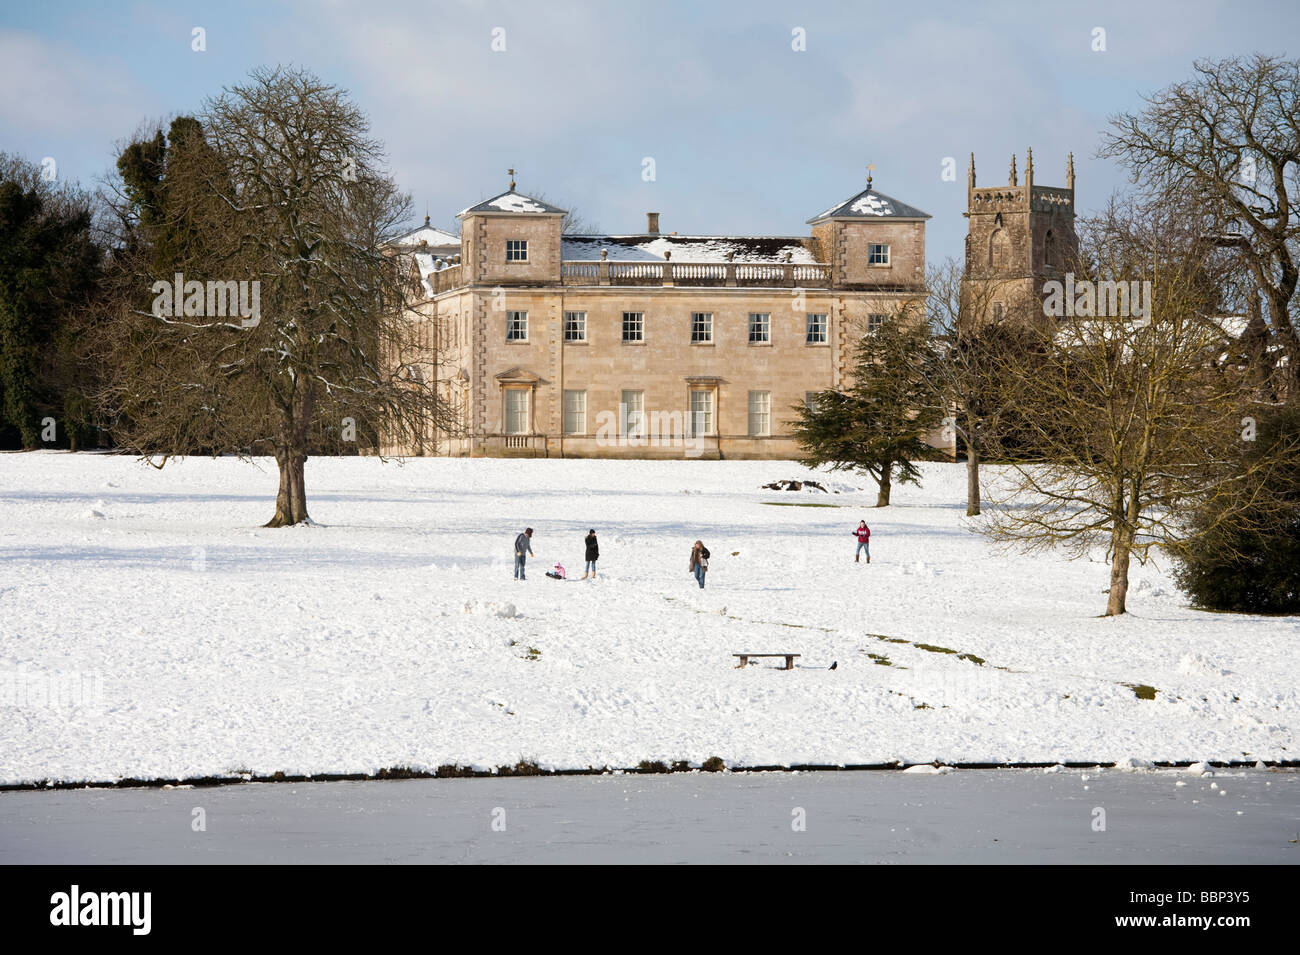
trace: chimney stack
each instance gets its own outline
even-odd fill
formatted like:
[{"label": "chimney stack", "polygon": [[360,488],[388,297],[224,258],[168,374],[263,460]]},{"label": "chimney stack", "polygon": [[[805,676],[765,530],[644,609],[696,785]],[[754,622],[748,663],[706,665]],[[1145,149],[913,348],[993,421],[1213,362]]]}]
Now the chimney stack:
[{"label": "chimney stack", "polygon": [[647,212],[647,233],[653,235],[659,235],[659,212]]}]

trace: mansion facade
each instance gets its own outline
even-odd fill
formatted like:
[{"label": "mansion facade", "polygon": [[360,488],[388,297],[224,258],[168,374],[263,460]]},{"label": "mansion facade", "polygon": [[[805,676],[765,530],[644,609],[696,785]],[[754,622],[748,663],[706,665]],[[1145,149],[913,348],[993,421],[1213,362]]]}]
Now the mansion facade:
[{"label": "mansion facade", "polygon": [[902,308],[925,298],[925,213],[874,190],[869,177],[866,188],[809,220],[808,236],[694,236],[660,232],[657,213],[648,214],[645,233],[616,235],[565,234],[565,211],[511,189],[459,213],[460,236],[425,225],[399,241],[398,250],[408,255],[422,295],[409,320],[425,324],[423,368],[461,417],[461,433],[431,433],[413,447],[387,447],[389,453],[479,456],[794,458],[800,453],[791,433],[792,410],[819,391],[847,386],[857,341]]}]

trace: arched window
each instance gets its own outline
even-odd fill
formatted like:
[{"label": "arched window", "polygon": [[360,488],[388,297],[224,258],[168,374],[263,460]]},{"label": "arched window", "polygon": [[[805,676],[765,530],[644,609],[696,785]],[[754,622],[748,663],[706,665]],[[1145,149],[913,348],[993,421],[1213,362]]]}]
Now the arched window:
[{"label": "arched window", "polygon": [[1044,260],[1046,265],[1050,267],[1055,267],[1059,264],[1057,257],[1057,243],[1056,238],[1052,230],[1048,230],[1045,237],[1044,244]]},{"label": "arched window", "polygon": [[988,263],[989,267],[995,270],[1005,270],[1010,264],[1010,241],[1004,228],[998,228],[990,235]]}]

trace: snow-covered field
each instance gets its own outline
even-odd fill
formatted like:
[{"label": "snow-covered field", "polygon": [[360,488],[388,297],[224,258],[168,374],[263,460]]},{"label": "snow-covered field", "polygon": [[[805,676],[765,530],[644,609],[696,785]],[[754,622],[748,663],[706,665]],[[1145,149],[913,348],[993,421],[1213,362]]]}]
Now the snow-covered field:
[{"label": "snow-covered field", "polygon": [[[191,459],[157,471],[126,457],[52,453],[0,454],[0,782],[206,776],[242,772],[331,773],[452,764],[489,768],[527,760],[558,769],[721,758],[731,765],[957,762],[1296,759],[1300,619],[1216,615],[1189,610],[1162,567],[1135,568],[1129,616],[1102,619],[1108,574],[1103,563],[1001,554],[965,525],[961,466],[930,465],[923,488],[897,488],[891,508],[873,510],[874,488],[829,495],[762,490],[762,483],[809,474],[798,464],[778,462],[487,460],[312,459],[306,475],[314,527],[266,530],[277,478],[270,463]],[[599,580],[556,582],[542,575],[556,560],[581,576],[583,535],[596,527],[602,551]],[[800,669],[733,668],[740,651],[802,653]],[[512,539],[526,524],[536,529],[527,582],[511,580]],[[700,591],[687,571],[689,547],[699,537],[713,552],[707,589]],[[851,530],[865,516],[872,528],[872,564],[854,564]],[[768,506],[769,500],[836,504],[836,509]],[[1155,699],[1140,699],[1130,684],[1155,687]],[[820,476],[832,486],[848,488],[844,475]]]}]

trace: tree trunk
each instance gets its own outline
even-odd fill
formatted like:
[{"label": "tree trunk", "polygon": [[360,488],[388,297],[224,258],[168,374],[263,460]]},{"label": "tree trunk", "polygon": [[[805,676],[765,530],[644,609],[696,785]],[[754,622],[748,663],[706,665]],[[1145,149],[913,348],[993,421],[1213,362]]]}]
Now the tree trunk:
[{"label": "tree trunk", "polygon": [[275,455],[279,472],[279,486],[277,494],[275,514],[265,527],[286,527],[310,521],[306,503],[305,471],[311,414],[314,402],[312,392],[295,394],[290,413],[284,416],[276,444]]},{"label": "tree trunk", "polygon": [[966,464],[967,478],[967,516],[978,516],[981,512],[981,502],[979,478],[979,455],[968,440],[967,445],[967,460]]},{"label": "tree trunk", "polygon": [[1115,522],[1112,534],[1111,559],[1111,581],[1106,616],[1120,615],[1126,613],[1126,597],[1129,584],[1128,576],[1132,549],[1136,531],[1136,500],[1137,492],[1136,486],[1131,489],[1127,508],[1123,491],[1117,496]]},{"label": "tree trunk", "polygon": [[1271,324],[1283,346],[1283,352],[1287,357],[1287,366],[1283,374],[1282,386],[1288,395],[1294,395],[1297,387],[1300,383],[1300,334],[1290,320],[1290,295],[1283,290],[1268,288],[1265,293],[1266,302],[1270,315]]},{"label": "tree trunk", "polygon": [[876,507],[880,507],[889,506],[890,502],[891,484],[892,464],[886,464],[881,470],[881,476],[878,482],[878,495]]},{"label": "tree trunk", "polygon": [[1106,616],[1120,615],[1126,613],[1126,601],[1132,537],[1131,532],[1126,529],[1116,531],[1113,547],[1111,571],[1111,581]]},{"label": "tree trunk", "polygon": [[276,457],[279,474],[279,486],[277,495],[275,515],[264,527],[283,527],[305,522],[310,520],[306,505],[305,482],[305,467],[306,455],[300,452],[277,450]]}]

